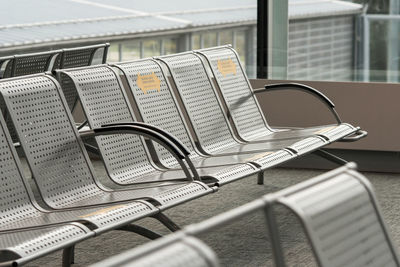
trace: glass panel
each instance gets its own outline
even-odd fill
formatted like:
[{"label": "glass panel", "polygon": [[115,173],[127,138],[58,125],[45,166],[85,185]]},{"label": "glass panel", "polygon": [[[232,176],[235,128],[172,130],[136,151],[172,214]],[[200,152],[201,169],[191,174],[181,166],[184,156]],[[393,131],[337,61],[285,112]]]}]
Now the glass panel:
[{"label": "glass panel", "polygon": [[203,37],[203,48],[207,48],[209,47],[216,46],[217,44],[217,33],[213,31],[208,31],[210,32],[206,32],[202,35]]},{"label": "glass panel", "polygon": [[194,50],[202,48],[201,47],[201,41],[200,34],[198,33],[194,34],[193,33],[191,37],[192,39],[192,48],[190,49]]},{"label": "glass panel", "polygon": [[148,58],[146,57],[159,56],[160,54],[160,40],[145,40],[147,41],[143,41],[144,54],[143,57]]},{"label": "glass panel", "polygon": [[[291,0],[289,4],[289,10],[287,51],[280,53],[278,44],[272,51],[272,58],[282,55],[283,62],[287,62],[287,66],[281,66],[273,63],[270,67],[270,78],[286,78],[292,80],[361,81],[370,82],[400,82],[400,0],[387,1],[373,0],[345,0],[351,4],[340,1],[334,1],[327,4],[323,1],[317,1]],[[362,12],[367,7],[366,15]]]},{"label": "glass panel", "polygon": [[119,48],[120,43],[111,43],[109,48],[107,58],[107,62],[118,62],[120,61]]},{"label": "glass panel", "polygon": [[126,61],[131,60],[140,59],[140,41],[128,41],[130,42],[126,42],[122,43],[122,61]]},{"label": "glass panel", "polygon": [[219,32],[219,44],[217,45],[222,45],[233,44],[233,31],[231,30],[224,30]]},{"label": "glass panel", "polygon": [[178,38],[170,38],[166,39],[163,39],[163,43],[164,49],[163,53],[164,55],[169,54],[177,53],[178,51]]}]

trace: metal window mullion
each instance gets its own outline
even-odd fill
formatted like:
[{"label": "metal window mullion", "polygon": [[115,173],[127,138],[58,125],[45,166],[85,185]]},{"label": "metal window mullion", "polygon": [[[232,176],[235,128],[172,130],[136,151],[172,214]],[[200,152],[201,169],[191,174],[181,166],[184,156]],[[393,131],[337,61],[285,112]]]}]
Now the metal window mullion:
[{"label": "metal window mullion", "polygon": [[139,44],[140,50],[140,58],[143,58],[144,56],[144,49],[143,40],[139,40],[139,42],[140,46]]},{"label": "metal window mullion", "polygon": [[237,31],[235,30],[233,30],[232,35],[232,45],[235,50],[236,48],[237,35]]}]

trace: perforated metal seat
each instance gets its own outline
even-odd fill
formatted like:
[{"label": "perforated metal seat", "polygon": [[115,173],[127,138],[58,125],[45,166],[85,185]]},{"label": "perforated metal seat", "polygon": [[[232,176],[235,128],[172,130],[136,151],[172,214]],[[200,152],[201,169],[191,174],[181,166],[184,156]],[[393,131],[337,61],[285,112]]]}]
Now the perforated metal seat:
[{"label": "perforated metal seat", "polygon": [[[283,253],[278,227],[279,223],[275,208],[278,205],[284,205],[300,219],[304,231],[309,241],[318,265],[322,267],[335,267],[350,266],[355,267],[400,266],[400,260],[397,251],[386,227],[371,185],[365,177],[356,171],[356,166],[353,162],[342,167],[277,192],[266,195],[259,199],[196,224],[187,226],[182,230],[157,241],[102,262],[93,266],[126,266],[131,263],[135,266],[146,266],[146,262],[157,264],[164,261],[172,266],[178,266],[183,260],[193,256],[193,264],[197,263],[198,256],[192,252],[198,248],[193,246],[191,253],[187,251],[182,243],[187,237],[199,236],[210,233],[224,227],[256,212],[264,212],[267,220],[267,225],[258,225],[252,224],[251,227],[265,227],[272,247],[276,266],[287,266],[284,256],[291,253]],[[184,266],[192,265],[191,260],[189,263],[185,262]],[[138,263],[145,265],[134,265]]]},{"label": "perforated metal seat", "polygon": [[337,125],[329,125],[299,129],[289,129],[278,131],[273,129],[269,126],[259,105],[254,92],[242,67],[236,51],[230,46],[223,46],[208,49],[198,50],[197,53],[203,55],[207,60],[230,113],[236,129],[239,136],[242,140],[254,142],[261,142],[265,141],[307,137],[314,135],[320,135],[331,143],[354,133],[360,129],[346,123],[342,123]]},{"label": "perforated metal seat", "polygon": [[184,105],[200,145],[204,152],[212,155],[231,154],[280,150],[286,148],[300,155],[314,150],[329,143],[323,138],[318,136],[309,137],[307,141],[307,146],[302,145],[302,150],[296,150],[297,141],[304,142],[303,138],[280,140],[273,140],[267,142],[252,144],[241,142],[235,137],[221,106],[212,82],[207,75],[204,63],[198,55],[189,52],[173,55],[158,58],[167,65],[174,80],[181,99]]},{"label": "perforated metal seat", "polygon": [[185,267],[189,266],[196,267],[216,267],[220,266],[216,254],[208,246],[198,239],[193,237],[180,237],[178,234],[173,236],[164,238],[134,249],[100,262],[90,266],[93,267],[109,267],[114,266],[129,267]]},{"label": "perforated metal seat", "polygon": [[67,108],[57,81],[50,76],[41,74],[22,78],[8,79],[0,83],[0,90],[19,137],[31,171],[43,199],[48,206],[54,209],[60,209],[93,206],[130,201],[137,199],[150,199],[162,208],[167,208],[204,195],[214,191],[199,181],[174,184],[165,184],[158,186],[125,190],[112,190],[102,186],[95,176],[87,154]]},{"label": "perforated metal seat", "polygon": [[49,227],[44,227],[40,229],[32,230],[24,230],[16,232],[6,233],[0,233],[0,266],[19,266],[35,259],[64,248],[69,247],[94,235],[95,234],[83,225],[78,223],[71,223],[71,224]]},{"label": "perforated metal seat", "polygon": [[291,209],[302,221],[318,262],[320,266],[399,266],[400,264],[397,252],[391,240],[382,217],[371,186],[365,177],[353,170],[356,165],[349,165],[345,170],[341,168],[304,183],[289,190],[284,190],[277,198],[276,202],[284,205]]},{"label": "perforated metal seat", "polygon": [[[123,89],[118,80],[117,75],[110,67],[104,66],[95,66],[93,67],[59,71],[58,79],[65,80],[70,80],[74,82],[77,90],[90,127],[95,128],[114,123],[131,123],[136,121],[134,114],[130,108],[128,101]],[[111,179],[120,184],[128,184],[140,182],[161,181],[163,180],[185,178],[185,174],[179,170],[162,170],[156,167],[146,149],[143,140],[137,137],[112,136],[107,138],[101,137],[96,138],[100,152]],[[258,169],[254,166],[245,164],[238,164],[231,166],[218,167],[214,165],[197,170],[200,176],[206,177],[224,183],[232,181],[257,173]],[[154,146],[162,164],[176,169],[180,167],[176,159],[172,156],[170,152],[155,142]],[[196,160],[201,158],[193,149],[186,132],[177,135],[183,139],[184,146],[190,145],[189,151],[190,153],[189,158]],[[158,117],[158,114],[154,113],[152,117]],[[171,129],[167,127],[169,133]]]}]

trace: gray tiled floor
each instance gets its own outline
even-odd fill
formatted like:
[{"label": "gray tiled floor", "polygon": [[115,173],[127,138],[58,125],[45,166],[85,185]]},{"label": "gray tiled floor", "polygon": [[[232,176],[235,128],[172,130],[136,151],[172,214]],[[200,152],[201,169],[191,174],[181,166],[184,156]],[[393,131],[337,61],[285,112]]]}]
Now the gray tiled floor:
[{"label": "gray tiled floor", "polygon": [[[218,192],[167,211],[166,214],[181,226],[201,221],[212,216],[249,202],[267,193],[276,191],[323,173],[324,171],[295,169],[283,169],[277,168],[266,172],[266,183],[261,186],[256,184],[256,177],[249,177],[240,181],[225,186]],[[271,257],[271,252],[264,226],[264,219],[261,213],[254,215],[212,232],[199,237],[216,251],[221,260],[222,266],[272,266]],[[75,266],[84,266],[101,260],[149,241],[135,234],[126,232],[112,231],[77,245]],[[400,174],[364,173],[374,186],[386,220],[396,244],[400,243],[400,196],[398,192],[400,187]],[[289,266],[314,266],[313,258],[303,235],[302,230],[295,218],[286,211],[281,211],[278,219],[280,224],[282,237]],[[60,266],[61,260],[61,251],[33,262],[27,266]],[[164,234],[169,233],[159,223],[150,219],[144,219],[137,224],[144,225],[153,230]]]}]

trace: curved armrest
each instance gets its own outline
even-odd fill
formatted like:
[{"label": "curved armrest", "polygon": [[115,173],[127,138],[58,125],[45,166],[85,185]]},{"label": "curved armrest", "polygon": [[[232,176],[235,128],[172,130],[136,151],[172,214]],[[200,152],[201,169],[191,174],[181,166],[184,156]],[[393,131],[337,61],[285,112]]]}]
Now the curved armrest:
[{"label": "curved armrest", "polygon": [[326,96],[315,88],[303,84],[295,83],[281,83],[279,84],[275,84],[265,85],[265,89],[259,88],[261,89],[253,89],[254,93],[283,90],[290,89],[298,90],[312,95],[316,97],[328,107],[332,113],[339,124],[343,122],[341,120],[335,109],[335,106],[333,102]]},{"label": "curved armrest", "polygon": [[82,137],[88,137],[105,135],[126,134],[130,134],[139,135],[150,139],[158,143],[167,149],[176,159],[187,177],[194,180],[188,168],[183,161],[183,160],[187,161],[188,165],[189,165],[193,175],[196,180],[200,180],[199,176],[196,169],[192,168],[193,164],[190,160],[186,154],[186,151],[182,152],[176,145],[167,138],[159,133],[148,128],[136,125],[126,125],[122,124],[122,125],[107,126],[86,131],[79,132]]},{"label": "curved armrest", "polygon": [[166,131],[156,126],[149,124],[141,122],[133,122],[129,123],[117,123],[102,125],[102,127],[114,126],[127,125],[139,126],[145,128],[147,128],[156,132],[162,135],[178,147],[181,151],[183,153],[186,155],[190,155],[190,153],[187,147],[175,137],[173,135]]}]

